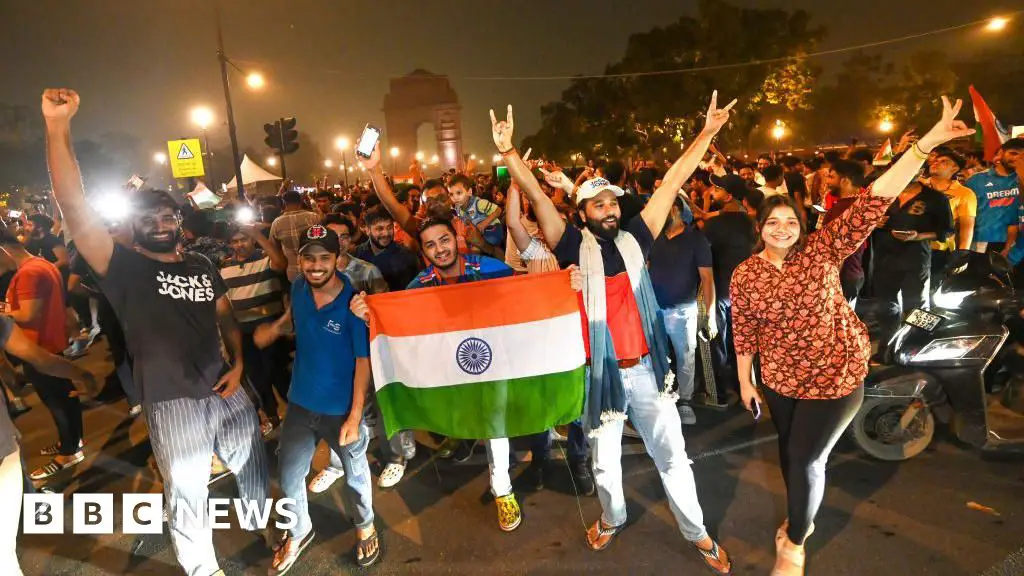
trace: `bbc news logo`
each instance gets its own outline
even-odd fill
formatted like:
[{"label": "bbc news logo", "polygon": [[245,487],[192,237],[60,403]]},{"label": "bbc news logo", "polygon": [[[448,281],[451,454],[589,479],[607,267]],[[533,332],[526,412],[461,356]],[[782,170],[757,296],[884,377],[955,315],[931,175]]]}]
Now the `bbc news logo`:
[{"label": "bbc news logo", "polygon": [[[267,528],[273,511],[276,516],[275,525],[278,530],[289,530],[295,527],[298,518],[295,500],[286,498],[275,501],[270,499],[264,501],[220,498],[210,498],[194,505],[186,500],[179,500],[174,512],[178,525],[185,527],[221,529],[231,529],[229,518],[233,509],[238,524],[251,530]],[[113,494],[89,494],[75,493],[72,497],[72,534],[114,534],[116,511]],[[159,534],[163,532],[164,494],[126,494],[121,495],[120,532],[124,534]],[[24,534],[65,534],[65,498],[63,494],[25,494],[23,500]]]}]

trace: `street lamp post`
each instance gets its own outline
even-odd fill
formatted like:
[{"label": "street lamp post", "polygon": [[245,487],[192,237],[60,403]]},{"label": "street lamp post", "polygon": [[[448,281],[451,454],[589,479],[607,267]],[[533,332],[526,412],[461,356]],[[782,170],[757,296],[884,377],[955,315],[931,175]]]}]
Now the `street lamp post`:
[{"label": "street lamp post", "polygon": [[347,162],[347,152],[349,145],[349,140],[345,137],[339,137],[336,141],[336,147],[341,151],[342,155],[345,188],[347,193],[349,184],[348,177],[349,168]]},{"label": "street lamp post", "polygon": [[208,134],[208,129],[213,122],[214,118],[213,112],[207,107],[201,106],[193,109],[191,113],[192,122],[200,129],[203,141],[204,155],[206,162],[207,178],[212,184],[212,173],[213,169],[212,160],[212,152],[209,145]]},{"label": "street lamp post", "polygon": [[227,69],[228,59],[224,50],[219,0],[215,0],[213,4],[214,8],[218,48],[217,53],[219,61],[226,107],[229,135],[232,151],[232,158],[239,200],[245,200],[244,184],[242,174],[234,115]]}]

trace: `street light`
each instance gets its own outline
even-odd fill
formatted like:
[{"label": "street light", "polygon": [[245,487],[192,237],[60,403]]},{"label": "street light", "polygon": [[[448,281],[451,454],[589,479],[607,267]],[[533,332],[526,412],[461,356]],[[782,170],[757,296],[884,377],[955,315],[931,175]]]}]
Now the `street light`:
[{"label": "street light", "polygon": [[168,159],[166,154],[162,152],[158,152],[153,155],[153,159],[156,163],[161,165],[165,165]]},{"label": "street light", "polygon": [[277,159],[275,156],[271,156],[267,158],[266,162],[268,166],[273,167],[277,165]]},{"label": "street light", "polygon": [[328,159],[324,161],[324,167],[329,169],[333,167],[333,161],[329,159]]},{"label": "street light", "polygon": [[400,153],[399,147],[392,147],[389,152],[392,159],[392,174],[397,173],[397,159]]},{"label": "street light", "polygon": [[347,163],[347,152],[350,143],[348,137],[340,136],[335,141],[336,148],[342,153],[342,157],[344,177],[345,187],[348,188],[348,174],[351,170]]},{"label": "street light", "polygon": [[250,72],[246,78],[246,82],[249,88],[256,90],[262,89],[265,85],[265,80],[262,74],[258,72]]},{"label": "street light", "polygon": [[203,146],[204,150],[203,154],[206,158],[207,167],[206,168],[208,172],[212,173],[212,158],[209,145],[207,129],[214,123],[214,113],[208,106],[197,106],[191,110],[191,120],[196,126],[200,128],[203,141]]},{"label": "street light", "polygon": [[892,121],[887,118],[883,118],[880,122],[878,127],[881,132],[885,134],[890,133],[894,129],[894,125]]},{"label": "street light", "polygon": [[439,156],[436,154],[434,154],[431,159],[431,164],[438,164],[439,160]]},{"label": "street light", "polygon": [[470,160],[476,160],[476,156],[475,154],[471,154],[470,156]]},{"label": "street light", "polygon": [[992,32],[996,32],[1001,31],[1006,28],[1009,21],[1008,18],[1002,17],[994,17],[989,20],[986,26],[986,30]]},{"label": "street light", "polygon": [[495,154],[492,158],[493,163],[497,164],[498,163],[500,162],[502,157],[501,156],[500,154]]},{"label": "street light", "polygon": [[421,151],[417,151],[415,155],[415,159],[418,161],[422,162],[425,156],[423,152]]},{"label": "street light", "polygon": [[776,120],[771,132],[772,136],[775,140],[780,141],[785,135],[786,131],[785,124],[780,120]]}]

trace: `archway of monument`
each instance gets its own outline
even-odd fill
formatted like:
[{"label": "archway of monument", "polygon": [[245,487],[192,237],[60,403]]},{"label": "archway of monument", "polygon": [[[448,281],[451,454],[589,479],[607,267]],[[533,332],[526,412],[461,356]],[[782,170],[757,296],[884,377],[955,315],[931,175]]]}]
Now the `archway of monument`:
[{"label": "archway of monument", "polygon": [[445,169],[452,168],[462,169],[464,165],[462,138],[461,109],[458,98],[447,77],[422,70],[416,70],[406,76],[390,80],[390,92],[385,96],[383,110],[385,114],[387,149],[397,148],[399,153],[395,162],[399,172],[405,172],[418,149],[417,144],[424,145],[417,137],[420,126],[426,123],[432,126],[440,166]]}]

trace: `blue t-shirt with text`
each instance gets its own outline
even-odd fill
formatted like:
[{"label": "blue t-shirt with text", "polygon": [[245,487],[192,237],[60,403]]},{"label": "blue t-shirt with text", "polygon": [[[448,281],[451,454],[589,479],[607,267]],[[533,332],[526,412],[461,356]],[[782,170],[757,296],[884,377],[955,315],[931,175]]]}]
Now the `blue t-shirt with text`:
[{"label": "blue t-shirt with text", "polygon": [[351,313],[349,305],[354,292],[349,280],[341,272],[336,273],[345,286],[331,303],[318,310],[310,287],[301,275],[292,286],[292,309],[296,341],[296,352],[289,401],[317,414],[340,416],[348,414],[351,408],[354,388],[354,375],[356,359],[369,357],[368,329],[364,322]]},{"label": "blue t-shirt with text", "polygon": [[1019,194],[1019,183],[1016,173],[1001,177],[994,168],[979,173],[967,180],[966,184],[978,198],[974,242],[1007,242],[1007,228],[1017,223],[1020,203]]},{"label": "blue t-shirt with text", "polygon": [[[461,256],[465,261],[465,273],[457,279],[456,283],[461,283],[507,277],[514,275],[514,270],[502,261],[490,257],[470,254]],[[445,285],[439,274],[432,265],[417,275],[415,279],[408,285],[407,289],[412,289]]]}]

